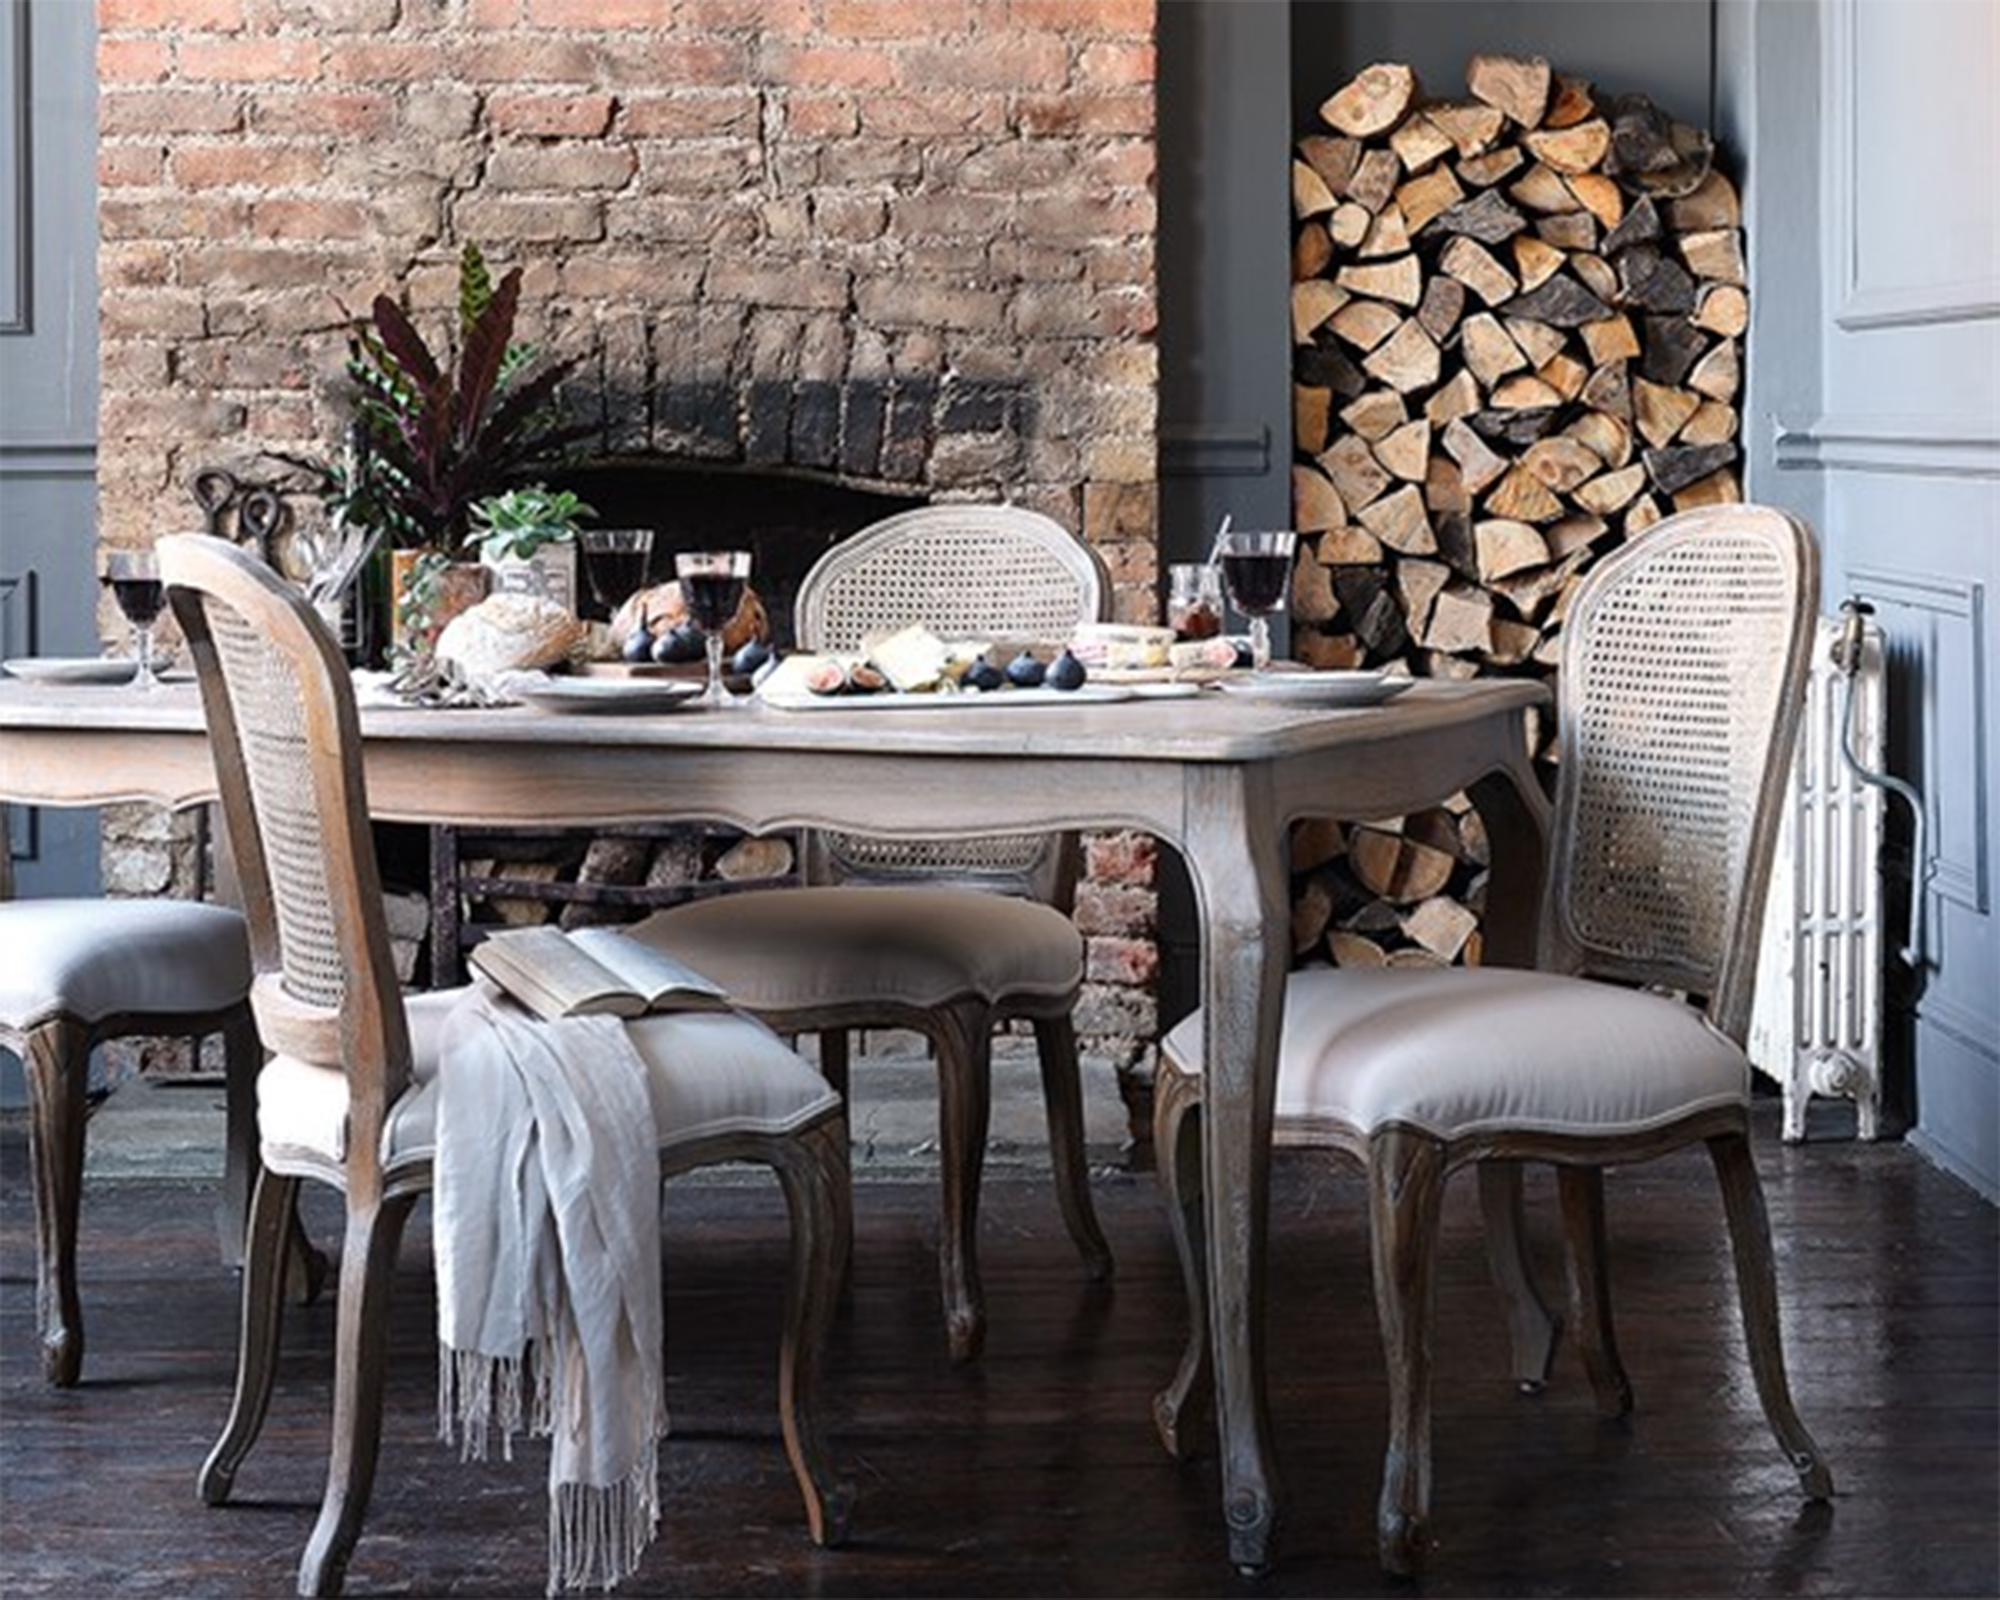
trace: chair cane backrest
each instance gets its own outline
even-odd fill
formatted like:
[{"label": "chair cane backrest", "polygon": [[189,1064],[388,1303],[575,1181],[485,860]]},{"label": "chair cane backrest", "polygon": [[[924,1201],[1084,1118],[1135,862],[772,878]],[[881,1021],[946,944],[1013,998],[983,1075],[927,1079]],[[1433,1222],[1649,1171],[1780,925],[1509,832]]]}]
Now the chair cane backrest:
[{"label": "chair cane backrest", "polygon": [[348,1170],[374,1162],[386,1113],[409,1081],[410,1044],[390,949],[361,774],[359,724],[347,665],[324,623],[299,593],[259,559],[218,538],[183,534],[158,543],[162,574],[196,667],[219,781],[220,797],[249,925],[254,973],[252,1002],[263,1041],[274,1051],[348,1076]]},{"label": "chair cane backrest", "polygon": [[1715,1025],[1741,1042],[1747,1025],[1759,925],[1803,695],[1818,585],[1818,556],[1809,528],[1783,511],[1730,504],[1693,510],[1665,519],[1601,561],[1578,588],[1566,619],[1559,675],[1559,775],[1542,932],[1542,966],[1680,991],[1702,998]]},{"label": "chair cane backrest", "polygon": [[[988,504],[937,504],[894,515],[863,529],[827,551],[804,577],[796,600],[795,632],[802,650],[857,652],[867,639],[920,623],[945,640],[987,639],[1004,651],[1026,644],[1065,644],[1083,623],[1105,619],[1109,587],[1097,555],[1052,519],[1026,509]],[[808,876],[818,881],[949,881],[1025,894],[1051,903],[1066,904],[1073,876],[1073,843],[1061,835],[1033,834],[918,842],[822,832],[809,839]]]}]

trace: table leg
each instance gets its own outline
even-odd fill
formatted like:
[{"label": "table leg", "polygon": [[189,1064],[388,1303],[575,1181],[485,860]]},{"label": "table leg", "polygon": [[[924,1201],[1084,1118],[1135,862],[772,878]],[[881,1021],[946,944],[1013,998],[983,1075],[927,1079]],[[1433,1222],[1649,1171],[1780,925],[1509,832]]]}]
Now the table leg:
[{"label": "table leg", "polygon": [[1278,1518],[1278,1494],[1270,1453],[1263,1357],[1266,1238],[1277,1048],[1288,948],[1288,898],[1284,846],[1268,795],[1247,793],[1259,783],[1256,774],[1227,770],[1192,774],[1188,785],[1190,829],[1184,847],[1202,927],[1205,1088],[1203,1119],[1204,1198],[1216,1404],[1230,1560],[1240,1571],[1257,1572],[1269,1566]]}]

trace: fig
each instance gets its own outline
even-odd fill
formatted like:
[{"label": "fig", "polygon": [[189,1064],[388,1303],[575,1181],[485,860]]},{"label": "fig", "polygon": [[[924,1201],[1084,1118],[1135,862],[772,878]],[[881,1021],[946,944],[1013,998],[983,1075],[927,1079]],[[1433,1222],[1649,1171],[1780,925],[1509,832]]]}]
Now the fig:
[{"label": "fig", "polygon": [[1047,668],[1030,650],[1024,649],[1006,666],[1005,675],[1007,682],[1017,687],[1030,688],[1041,686],[1045,679]]},{"label": "fig", "polygon": [[1080,688],[1086,680],[1087,673],[1083,663],[1066,647],[1048,667],[1044,681],[1048,687],[1061,691],[1070,691]]},{"label": "fig", "polygon": [[701,629],[684,621],[663,632],[655,641],[652,650],[652,660],[665,664],[694,662],[703,659],[705,652],[705,636]]},{"label": "fig", "polygon": [[963,687],[982,692],[995,690],[1001,687],[1006,680],[1000,669],[982,655],[966,669],[960,681]]},{"label": "fig", "polygon": [[838,694],[847,687],[847,674],[839,662],[831,659],[823,659],[812,663],[807,669],[805,679],[806,686],[813,694],[824,695]]},{"label": "fig", "polygon": [[621,646],[621,657],[627,663],[643,663],[650,660],[654,641],[648,630],[643,626],[638,626],[628,633]]},{"label": "fig", "polygon": [[730,661],[731,673],[744,676],[752,676],[774,657],[774,652],[768,641],[752,638],[737,649]]},{"label": "fig", "polygon": [[869,664],[861,663],[851,668],[847,675],[847,687],[851,693],[868,694],[879,692],[886,688],[888,680],[881,672]]}]

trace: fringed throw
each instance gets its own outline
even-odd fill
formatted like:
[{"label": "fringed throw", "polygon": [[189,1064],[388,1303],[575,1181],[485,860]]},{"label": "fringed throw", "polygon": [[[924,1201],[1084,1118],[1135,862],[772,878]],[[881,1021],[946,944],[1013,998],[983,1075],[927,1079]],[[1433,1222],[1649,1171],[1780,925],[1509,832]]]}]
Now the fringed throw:
[{"label": "fringed throw", "polygon": [[496,1434],[505,1457],[521,1431],[551,1437],[548,1592],[613,1586],[635,1570],[658,1525],[657,1451],[666,1427],[659,1241],[659,1162],[645,1066],[617,1018],[596,1016],[541,1022],[486,988],[475,988],[454,1011],[437,1083],[434,1224],[440,1348],[439,1427],[466,1459],[484,1459]]}]

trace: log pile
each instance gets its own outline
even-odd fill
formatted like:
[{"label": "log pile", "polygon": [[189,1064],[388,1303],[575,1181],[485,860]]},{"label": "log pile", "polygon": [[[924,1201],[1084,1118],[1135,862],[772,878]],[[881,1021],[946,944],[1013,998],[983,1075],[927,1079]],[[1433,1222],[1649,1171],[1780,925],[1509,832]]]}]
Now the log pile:
[{"label": "log pile", "polygon": [[[1608,96],[1538,59],[1474,56],[1465,100],[1426,101],[1408,66],[1371,65],[1321,106],[1326,131],[1301,140],[1293,162],[1294,507],[1301,546],[1292,589],[1294,655],[1318,668],[1401,664],[1417,676],[1550,675],[1569,595],[1591,560],[1675,510],[1740,499],[1738,398],[1748,306],[1738,198],[1704,134],[1665,115],[1642,96]],[[1294,946],[1301,958],[1353,963],[1476,960],[1485,856],[1476,816],[1461,800],[1431,813],[1296,840]]]}]

